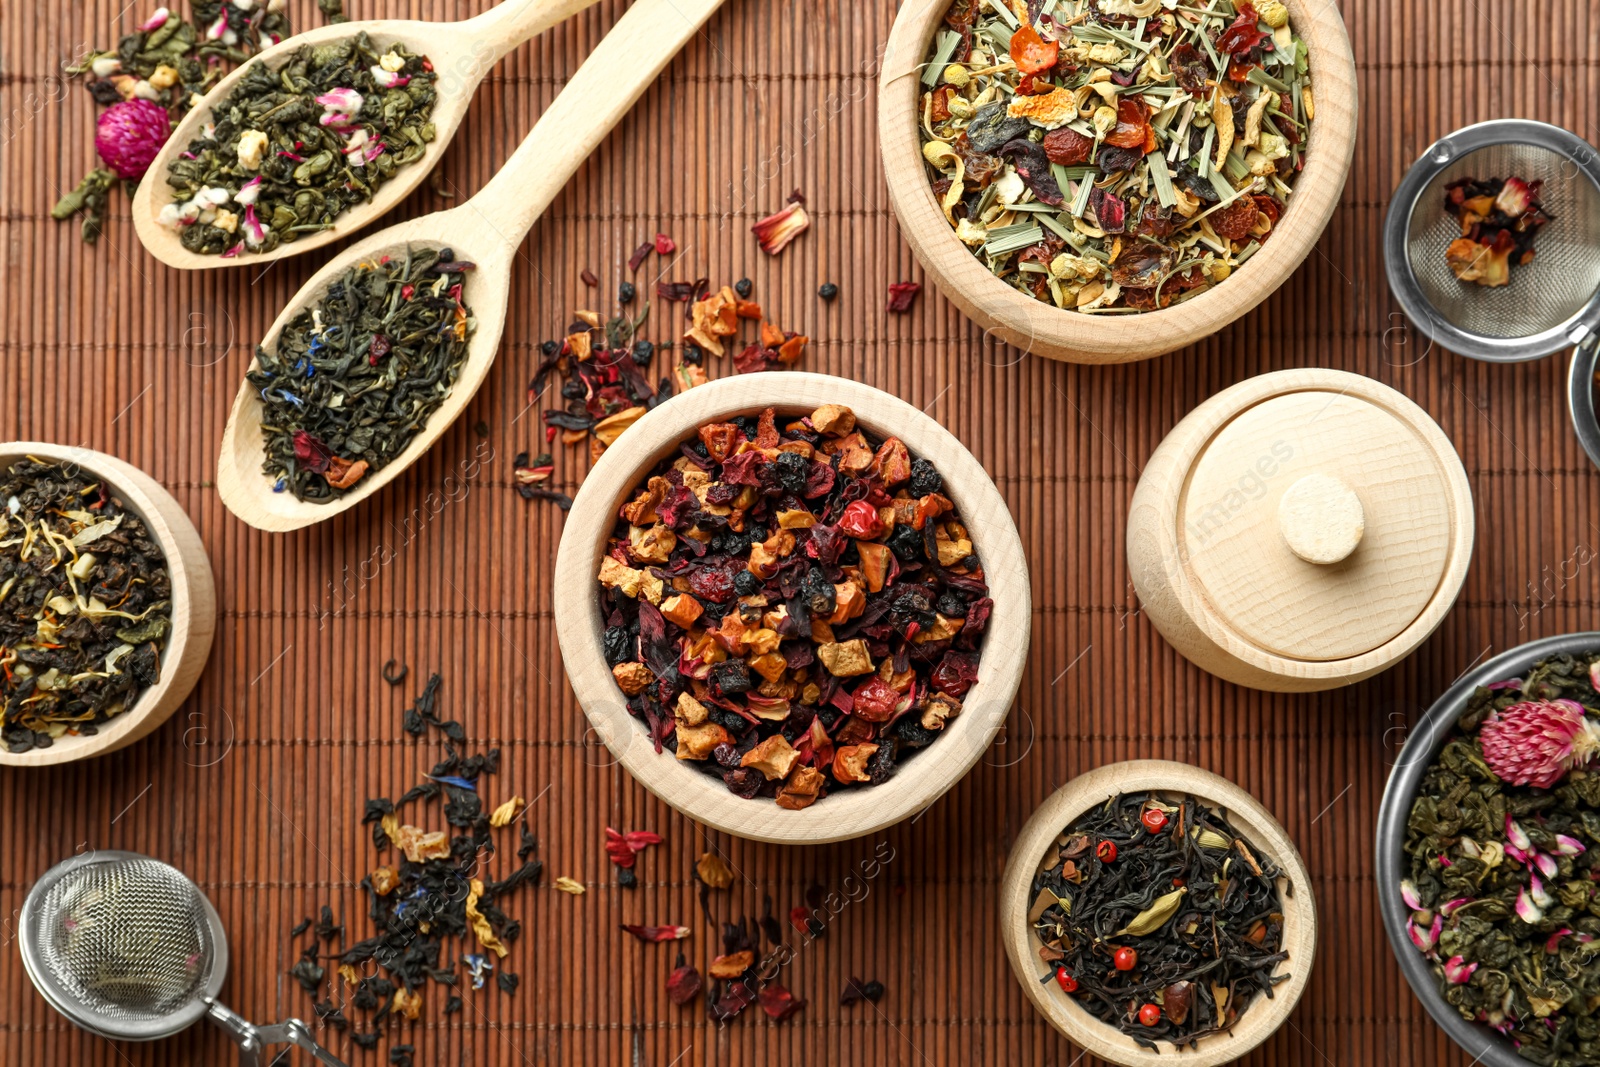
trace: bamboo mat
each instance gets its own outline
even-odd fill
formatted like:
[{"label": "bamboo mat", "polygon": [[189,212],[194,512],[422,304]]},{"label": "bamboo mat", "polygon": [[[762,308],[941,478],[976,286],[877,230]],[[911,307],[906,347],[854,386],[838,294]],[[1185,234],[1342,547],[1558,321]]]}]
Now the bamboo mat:
[{"label": "bamboo mat", "polygon": [[[110,0],[69,4],[7,4],[0,28],[0,242],[13,292],[0,324],[0,436],[81,444],[129,459],[165,484],[198,523],[216,570],[222,615],[210,666],[190,702],[152,739],[92,764],[0,776],[0,911],[9,917],[0,962],[0,1064],[220,1064],[233,1057],[221,1035],[204,1027],[155,1046],[114,1045],[73,1030],[30,988],[13,943],[16,912],[31,881],[54,862],[87,848],[134,848],[185,868],[218,907],[233,943],[226,1002],[256,1022],[311,1015],[311,1002],[286,974],[299,949],[287,930],[328,900],[356,938],[369,935],[357,882],[378,863],[359,815],[367,795],[398,796],[440,756],[439,742],[407,739],[399,718],[431,670],[443,673],[442,712],[465,723],[472,751],[498,744],[506,755],[488,800],[523,793],[547,868],[544,885],[507,902],[526,930],[505,965],[523,976],[517,993],[467,992],[465,1012],[445,1018],[437,986],[426,989],[423,1019],[386,1039],[415,1043],[417,1064],[1090,1064],[1033,1013],[1003,960],[994,900],[1008,844],[1034,807],[1067,777],[1113,760],[1148,756],[1188,761],[1230,777],[1262,800],[1299,844],[1312,874],[1324,932],[1309,990],[1287,1026],[1245,1062],[1253,1065],[1468,1064],[1427,1019],[1394,965],[1377,917],[1370,843],[1381,788],[1410,722],[1469,665],[1525,640],[1596,625],[1597,478],[1566,425],[1563,356],[1521,366],[1480,365],[1434,349],[1408,330],[1384,284],[1378,235],[1389,192],[1427,142],[1459,125],[1503,115],[1544,119],[1600,141],[1594,6],[1570,0],[1507,8],[1468,0],[1348,0],[1343,6],[1360,65],[1363,131],[1341,210],[1306,265],[1259,311],[1208,343],[1147,364],[1099,369],[1059,365],[995,346],[930,289],[906,317],[883,313],[888,284],[921,277],[890,215],[875,142],[876,67],[893,0],[731,0],[556,201],[521,250],[503,350],[481,394],[427,458],[368,503],[308,532],[263,536],[226,513],[211,482],[226,412],[258,336],[322,257],[200,276],[162,269],[139,247],[121,194],[100,246],[86,249],[47,209],[91,164],[94,108],[58,67],[86,47],[110,45],[148,12]],[[598,749],[561,674],[549,586],[561,515],[512,491],[512,457],[543,437],[524,396],[540,340],[558,335],[574,307],[606,303],[635,244],[660,229],[683,246],[672,276],[730,282],[748,273],[771,317],[814,338],[804,367],[854,377],[923,405],[989,468],[1016,518],[1034,570],[1034,654],[1003,744],[918,821],[851,844],[783,850],[706,832],[656,801]],[[1284,698],[1233,688],[1187,665],[1143,619],[1123,562],[1124,517],[1141,465],[1182,414],[1219,389],[1266,370],[1327,365],[1374,376],[1419,401],[1460,448],[1477,502],[1478,548],[1461,600],[1436,635],[1400,667],[1344,692]],[[724,853],[740,878],[712,901],[722,919],[757,913],[770,893],[781,917],[814,884],[852,897],[823,938],[800,949],[781,980],[810,1005],[781,1025],[752,1009],[726,1028],[668,1002],[663,986],[675,947],[642,945],[617,930],[618,922],[692,924],[688,950],[703,969],[716,941],[698,914],[691,864],[707,848]],[[512,55],[490,75],[441,171],[446,191],[479,189],[626,5],[607,1]],[[815,223],[781,258],[764,258],[747,230],[799,187]],[[667,842],[640,859],[640,889],[621,890],[601,848],[604,826],[660,831]],[[349,0],[355,17],[466,18],[486,0]],[[837,1005],[850,975],[885,983],[880,1004]],[[385,1064],[335,1032],[321,1032],[353,1064]],[[558,484],[571,492],[586,458],[558,454]],[[451,499],[446,481],[475,456],[487,462]],[[395,218],[446,206],[425,188]],[[873,855],[893,857],[873,879],[845,880]],[[391,657],[412,668],[401,688],[379,679]],[[295,27],[321,24],[309,0],[291,2]],[[587,883],[581,898],[548,887],[557,874]],[[831,306],[814,296],[825,280],[842,290]],[[587,266],[603,279],[598,297],[578,277]]]}]

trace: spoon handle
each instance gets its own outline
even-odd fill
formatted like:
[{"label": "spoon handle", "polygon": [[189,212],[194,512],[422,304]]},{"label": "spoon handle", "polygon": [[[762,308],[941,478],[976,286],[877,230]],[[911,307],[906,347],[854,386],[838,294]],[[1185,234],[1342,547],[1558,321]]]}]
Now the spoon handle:
[{"label": "spoon handle", "polygon": [[512,253],[565,184],[687,42],[725,0],[637,0],[607,34],[536,122],[535,127],[498,173],[465,205],[491,224]]},{"label": "spoon handle", "polygon": [[594,4],[597,0],[504,0],[488,11],[459,25],[479,40],[473,51],[473,59],[487,69],[523,43]]}]

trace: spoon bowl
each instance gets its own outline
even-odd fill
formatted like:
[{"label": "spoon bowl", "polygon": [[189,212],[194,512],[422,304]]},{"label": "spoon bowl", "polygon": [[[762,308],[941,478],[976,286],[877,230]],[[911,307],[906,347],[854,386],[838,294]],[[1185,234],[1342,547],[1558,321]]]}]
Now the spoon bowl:
[{"label": "spoon bowl", "polygon": [[477,194],[464,204],[389,227],[348,247],[313,276],[278,316],[261,344],[271,350],[294,317],[323,299],[331,285],[357,263],[405,254],[407,247],[451,247],[457,258],[475,263],[464,284],[462,298],[476,322],[458,379],[447,397],[404,451],[344,493],[328,502],[301,501],[288,491],[274,492],[274,480],[263,471],[262,404],[256,389],[246,379],[236,397],[222,441],[216,486],[226,507],[245,522],[264,531],[288,531],[326,520],[367,498],[411,465],[445,432],[480,388],[497,353],[509,302],[512,263],[524,237],[565,184],[690,37],[694,35],[725,0],[636,0],[567,84],[498,174]]},{"label": "spoon bowl", "polygon": [[[377,219],[410,194],[431,172],[457,133],[479,84],[495,64],[515,47],[593,4],[597,0],[507,0],[486,13],[464,21],[449,23],[383,19],[357,21],[315,28],[267,48],[220,80],[185,116],[152,163],[134,195],[132,212],[137,235],[147,250],[164,264],[178,269],[199,270],[269,262],[320,248],[343,239]],[[176,191],[165,181],[170,164],[211,123],[215,111],[253,64],[281,67],[302,47],[347,39],[365,31],[378,45],[399,45],[431,61],[438,76],[432,119],[436,134],[419,159],[396,170],[392,178],[377,189],[371,200],[347,210],[327,229],[283,243],[270,252],[250,253],[230,258],[190,251],[181,242],[179,231],[159,222],[161,210],[176,199]]]}]

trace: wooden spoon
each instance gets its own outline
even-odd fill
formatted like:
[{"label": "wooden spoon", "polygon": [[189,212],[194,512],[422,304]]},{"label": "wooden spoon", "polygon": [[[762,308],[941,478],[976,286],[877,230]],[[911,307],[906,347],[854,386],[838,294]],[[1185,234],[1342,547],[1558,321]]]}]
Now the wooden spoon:
[{"label": "wooden spoon", "polygon": [[352,245],[312,277],[277,318],[261,344],[271,350],[294,317],[323,298],[328,288],[355,264],[387,254],[401,257],[408,246],[451,247],[457,259],[477,264],[466,283],[463,297],[477,322],[460,375],[450,395],[407,448],[381,470],[368,474],[352,489],[328,504],[300,501],[288,491],[278,492],[261,468],[265,457],[260,396],[247,379],[240,387],[222,441],[217,483],[223,503],[243,521],[262,530],[287,531],[328,519],[368,497],[412,464],[445,432],[480,387],[496,355],[507,311],[513,260],[523,238],[563,186],[681,48],[725,0],[636,0],[566,85],[504,167],[476,196],[459,206],[392,226]]},{"label": "wooden spoon", "polygon": [[[458,23],[433,23],[410,20],[367,20],[320,27],[295,36],[267,49],[220,80],[187,114],[151,164],[133,199],[133,217],[138,237],[150,253],[170,267],[195,270],[264,263],[310,251],[346,237],[380,217],[416,188],[435,166],[456,133],[480,82],[497,62],[517,46],[593,4],[597,0],[508,0],[485,13]],[[176,199],[176,191],[165,181],[171,161],[197,138],[249,67],[258,63],[281,67],[300,47],[349,38],[364,31],[379,44],[400,44],[431,61],[438,75],[432,120],[437,134],[420,158],[398,169],[368,202],[349,208],[329,229],[280,244],[274,251],[229,257],[191,252],[181,244],[180,232],[157,221],[163,208]]]}]

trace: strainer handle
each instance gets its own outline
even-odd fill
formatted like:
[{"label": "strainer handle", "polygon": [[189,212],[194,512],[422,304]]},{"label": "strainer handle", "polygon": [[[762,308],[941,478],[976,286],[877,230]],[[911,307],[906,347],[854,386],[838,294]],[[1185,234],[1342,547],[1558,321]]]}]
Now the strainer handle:
[{"label": "strainer handle", "polygon": [[1600,468],[1600,422],[1597,418],[1595,399],[1595,375],[1600,354],[1600,333],[1581,340],[1573,354],[1569,370],[1569,410],[1574,430],[1584,450],[1595,465]]},{"label": "strainer handle", "polygon": [[229,1035],[240,1048],[240,1067],[260,1067],[262,1049],[269,1045],[292,1044],[306,1051],[327,1067],[347,1067],[344,1063],[318,1044],[303,1021],[293,1018],[279,1024],[257,1027],[218,1001],[209,1001],[209,1018]]}]

